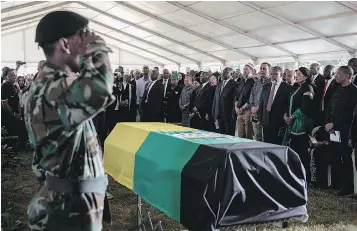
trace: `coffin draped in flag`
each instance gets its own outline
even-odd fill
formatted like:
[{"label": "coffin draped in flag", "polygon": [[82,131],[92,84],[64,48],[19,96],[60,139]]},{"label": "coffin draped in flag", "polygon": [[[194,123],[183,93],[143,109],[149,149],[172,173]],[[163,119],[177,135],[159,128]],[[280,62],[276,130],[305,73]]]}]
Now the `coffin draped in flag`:
[{"label": "coffin draped in flag", "polygon": [[151,205],[182,224],[187,228],[193,231],[210,230],[215,228],[246,224],[256,224],[294,218],[307,218],[306,206],[307,196],[305,173],[304,169],[297,154],[287,147],[249,140],[162,123],[118,123],[105,142],[104,157],[104,164],[106,172],[118,182],[133,191]]}]

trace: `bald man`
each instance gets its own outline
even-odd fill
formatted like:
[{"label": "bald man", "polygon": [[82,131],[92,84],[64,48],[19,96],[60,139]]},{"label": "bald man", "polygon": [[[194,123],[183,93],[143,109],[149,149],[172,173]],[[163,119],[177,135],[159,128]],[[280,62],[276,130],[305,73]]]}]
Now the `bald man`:
[{"label": "bald man", "polygon": [[298,85],[298,84],[295,83],[296,78],[296,74],[295,70],[289,70],[286,74],[286,83],[294,87],[294,89],[297,89]]}]

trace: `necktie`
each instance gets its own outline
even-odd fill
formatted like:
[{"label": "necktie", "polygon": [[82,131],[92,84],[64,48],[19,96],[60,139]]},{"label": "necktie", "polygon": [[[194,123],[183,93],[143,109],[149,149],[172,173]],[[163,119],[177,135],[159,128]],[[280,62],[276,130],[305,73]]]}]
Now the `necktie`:
[{"label": "necktie", "polygon": [[327,89],[328,81],[326,81],[324,87],[323,96],[322,94],[321,103],[322,111],[324,111],[324,99]]},{"label": "necktie", "polygon": [[276,83],[274,82],[270,92],[267,106],[267,111],[270,112],[271,110],[272,105],[275,91]]},{"label": "necktie", "polygon": [[147,103],[148,99],[148,98],[150,87],[152,83],[153,82],[150,82],[147,87],[147,91],[146,100]]},{"label": "necktie", "polygon": [[221,87],[220,94],[222,94],[224,88],[226,83],[226,80],[224,80]]},{"label": "necktie", "polygon": [[164,98],[166,96],[166,92],[167,86],[166,87],[167,80],[164,80]]}]

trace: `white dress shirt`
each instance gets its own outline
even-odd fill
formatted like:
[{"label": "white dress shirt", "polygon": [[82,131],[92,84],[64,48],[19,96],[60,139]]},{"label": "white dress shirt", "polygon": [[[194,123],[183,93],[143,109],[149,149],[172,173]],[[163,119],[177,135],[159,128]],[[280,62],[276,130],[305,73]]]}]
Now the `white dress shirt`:
[{"label": "white dress shirt", "polygon": [[315,81],[317,77],[319,74],[315,74],[317,75],[313,75],[312,78],[312,83],[315,84]]},{"label": "white dress shirt", "polygon": [[277,84],[275,86],[273,98],[273,103],[275,98],[275,97],[278,90],[282,82],[282,80],[278,80],[280,81],[272,81],[272,84],[271,89],[272,89],[274,84]]},{"label": "white dress shirt", "polygon": [[166,95],[167,87],[168,83],[168,79],[163,79],[164,91],[164,98]]},{"label": "white dress shirt", "polygon": [[[324,101],[326,94],[327,91],[331,83],[334,79],[335,78],[332,78],[328,80],[327,83],[326,88],[324,88],[323,97],[322,101],[323,102],[324,102]],[[322,103],[322,107],[322,111],[324,111],[324,104],[325,103]]]},{"label": "white dress shirt", "polygon": [[208,81],[205,83],[203,83],[201,89],[202,89],[210,82]]},{"label": "white dress shirt", "polygon": [[148,97],[151,90],[153,86],[156,82],[157,80],[153,81],[148,84],[150,85],[147,93],[147,97],[145,103],[149,102],[148,101]]}]

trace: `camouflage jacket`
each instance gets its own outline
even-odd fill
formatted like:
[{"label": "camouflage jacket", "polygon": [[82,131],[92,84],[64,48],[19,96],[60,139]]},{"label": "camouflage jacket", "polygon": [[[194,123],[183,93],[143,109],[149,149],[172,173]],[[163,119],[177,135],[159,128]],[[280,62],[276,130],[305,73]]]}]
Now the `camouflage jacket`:
[{"label": "camouflage jacket", "polygon": [[88,46],[87,52],[80,65],[80,73],[78,77],[66,67],[64,71],[52,64],[46,63],[29,90],[27,101],[25,105],[25,121],[31,143],[35,149],[32,168],[40,182],[44,182],[46,172],[57,177],[71,179],[85,179],[105,176],[102,160],[102,152],[92,120],[95,115],[103,110],[115,100],[112,95],[113,87],[113,76],[108,57],[108,52],[111,52],[103,40],[98,40]]}]

